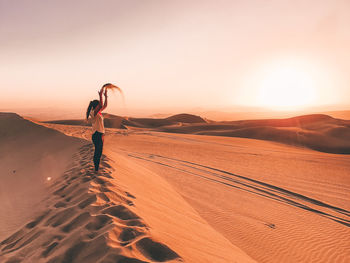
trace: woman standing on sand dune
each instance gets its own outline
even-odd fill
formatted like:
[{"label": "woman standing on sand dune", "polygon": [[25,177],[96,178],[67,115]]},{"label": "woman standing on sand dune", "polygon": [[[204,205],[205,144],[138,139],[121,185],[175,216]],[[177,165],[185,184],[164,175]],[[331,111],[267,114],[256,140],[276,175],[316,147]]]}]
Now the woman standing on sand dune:
[{"label": "woman standing on sand dune", "polygon": [[[99,100],[90,101],[86,114],[86,119],[87,121],[90,115],[92,122],[92,139],[95,148],[94,155],[93,159],[95,168],[95,172],[98,172],[100,161],[102,154],[104,139],[105,128],[104,127],[104,119],[101,112],[107,107],[107,87],[112,84],[106,83],[108,84],[103,85],[100,91],[98,92],[99,96]],[[104,94],[105,100],[103,104],[103,97],[102,99],[103,89],[104,90]]]}]

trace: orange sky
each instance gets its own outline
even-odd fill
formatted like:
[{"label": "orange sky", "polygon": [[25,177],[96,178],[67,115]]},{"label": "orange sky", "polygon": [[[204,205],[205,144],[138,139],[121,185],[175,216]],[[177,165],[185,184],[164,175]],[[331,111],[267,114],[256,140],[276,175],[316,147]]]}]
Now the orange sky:
[{"label": "orange sky", "polygon": [[[281,0],[264,1],[256,0],[227,1],[201,0],[172,1],[168,0],[150,1],[139,0],[109,1],[22,1],[0,0],[0,68],[1,108],[32,107],[70,107],[85,108],[89,101],[97,96],[97,89],[106,82],[116,83],[124,90],[128,109],[138,108],[193,107],[212,108],[241,106],[274,106],[280,98],[272,99],[268,92],[279,93],[279,78],[290,78],[296,85],[308,83],[308,87],[301,86],[294,90],[293,101],[305,99],[305,106],[330,105],[349,105],[350,89],[350,1],[344,0],[315,1]],[[117,113],[121,103],[118,95],[110,96],[110,109]],[[312,86],[312,99],[306,100],[306,94],[311,91]],[[285,70],[286,65],[293,67]]]}]

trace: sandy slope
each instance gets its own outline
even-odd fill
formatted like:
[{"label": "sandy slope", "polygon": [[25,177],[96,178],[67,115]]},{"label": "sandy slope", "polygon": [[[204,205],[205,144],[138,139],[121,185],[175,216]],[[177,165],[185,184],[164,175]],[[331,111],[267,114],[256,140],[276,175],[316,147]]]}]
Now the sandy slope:
[{"label": "sandy slope", "polygon": [[15,230],[33,216],[38,209],[37,203],[41,201],[46,194],[46,187],[50,182],[48,179],[54,180],[63,173],[74,152],[82,145],[82,141],[75,138],[68,138],[59,132],[36,125],[29,121],[23,119],[16,114],[6,113],[0,113],[0,173],[1,177],[0,190],[0,198],[1,202],[0,209],[0,239],[4,238]]},{"label": "sandy slope", "polygon": [[108,141],[115,151],[122,151],[130,158],[137,160],[148,168],[161,175],[174,185],[175,189],[217,230],[259,262],[348,262],[350,258],[350,177],[350,156],[328,154],[261,141],[246,139],[167,134],[161,133],[138,132],[123,136],[113,135]]},{"label": "sandy slope", "polygon": [[[348,262],[350,258],[350,233],[349,229],[350,217],[350,156],[329,154],[257,140],[207,136],[181,135],[152,132],[109,130],[105,147],[116,154],[124,154],[126,159],[133,159],[143,166],[167,179],[175,188],[211,225],[233,243],[241,248],[259,262]],[[55,127],[77,135],[86,133],[83,128],[64,126]]]},{"label": "sandy slope", "polygon": [[[136,162],[144,169],[150,170],[166,179],[205,220],[216,230],[258,262],[350,262],[350,156],[330,154],[264,141],[251,139],[173,134],[145,131],[128,131],[111,129],[107,131],[106,148],[118,162]],[[88,138],[88,128],[62,125],[51,126],[71,135]]]},{"label": "sandy slope", "polygon": [[[66,136],[50,129],[34,124],[15,115],[0,115],[7,131],[4,144],[8,149],[18,150],[19,146],[33,147],[31,153],[37,157],[43,152],[55,151],[55,160],[65,157],[73,159],[62,170],[55,166],[43,168],[41,175],[45,177],[55,169],[53,177],[42,186],[40,196],[41,204],[34,202],[28,194],[25,201],[36,207],[32,212],[20,206],[24,199],[19,199],[16,205],[12,204],[7,209],[17,210],[24,214],[19,229],[0,243],[0,262],[111,262],[130,263],[153,262],[255,262],[211,227],[163,178],[133,160],[113,151],[113,147],[107,148],[103,157],[99,176],[94,175],[91,161],[93,148],[90,142]],[[83,138],[91,136],[85,127],[65,127],[65,133]],[[30,155],[9,155],[6,160],[12,160],[12,165],[18,165],[28,159]],[[30,182],[26,181],[27,186],[40,184],[41,179],[23,169],[23,175],[30,176]],[[22,194],[25,190],[18,177],[10,190]],[[5,197],[11,200],[15,195],[2,189],[2,203]],[[36,167],[42,162],[46,163],[45,159],[31,159],[31,166]],[[1,229],[8,230],[8,222],[2,222]],[[1,174],[3,181],[10,180],[5,174]],[[39,135],[42,144],[34,140]],[[52,141],[58,144],[57,148],[51,146]],[[23,153],[28,149],[24,147]]]}]

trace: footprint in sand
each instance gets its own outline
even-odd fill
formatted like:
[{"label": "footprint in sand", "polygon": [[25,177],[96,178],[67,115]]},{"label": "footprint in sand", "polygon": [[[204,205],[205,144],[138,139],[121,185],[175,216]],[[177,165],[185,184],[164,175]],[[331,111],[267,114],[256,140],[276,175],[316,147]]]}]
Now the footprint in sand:
[{"label": "footprint in sand", "polygon": [[97,200],[96,195],[90,195],[89,197],[79,203],[78,206],[79,208],[83,209],[88,206],[95,202]]},{"label": "footprint in sand", "polygon": [[41,215],[34,220],[28,223],[25,227],[30,229],[38,225],[51,211],[51,209],[50,209],[46,211]]},{"label": "footprint in sand", "polygon": [[118,239],[122,244],[123,246],[127,245],[138,237],[144,235],[145,235],[145,233],[134,228],[130,227],[125,227],[127,228],[122,229],[118,237]]},{"label": "footprint in sand", "polygon": [[[175,259],[181,260],[178,254],[165,245],[154,240],[150,237],[149,228],[138,215],[126,207],[134,205],[130,199],[136,199],[131,193],[125,191],[113,183],[112,171],[114,170],[108,162],[108,158],[103,155],[101,173],[97,176],[91,172],[93,168],[91,164],[92,145],[88,144],[82,147],[75,157],[72,166],[57,180],[51,186],[52,195],[47,198],[48,209],[27,224],[21,229],[5,240],[0,243],[0,260],[2,260],[1,256],[10,255],[4,262],[8,263],[23,262],[36,262],[44,259],[49,263],[72,262],[103,262],[132,263],[145,263],[151,261],[163,262]],[[133,250],[138,251],[142,258],[131,258],[129,254]],[[114,242],[114,246],[109,245],[110,240]],[[108,236],[113,239],[108,240]]]},{"label": "footprint in sand", "polygon": [[147,237],[137,241],[136,246],[139,251],[147,258],[153,261],[162,262],[163,262],[179,258],[181,257],[175,252],[165,245],[155,241],[150,238]]},{"label": "footprint in sand", "polygon": [[96,231],[99,230],[107,225],[113,221],[112,218],[106,215],[97,215],[91,220],[90,221],[85,227],[87,229],[92,231]]},{"label": "footprint in sand", "polygon": [[83,212],[61,228],[62,231],[67,233],[72,231],[78,229],[78,227],[87,222],[91,217],[90,213],[88,212]]}]

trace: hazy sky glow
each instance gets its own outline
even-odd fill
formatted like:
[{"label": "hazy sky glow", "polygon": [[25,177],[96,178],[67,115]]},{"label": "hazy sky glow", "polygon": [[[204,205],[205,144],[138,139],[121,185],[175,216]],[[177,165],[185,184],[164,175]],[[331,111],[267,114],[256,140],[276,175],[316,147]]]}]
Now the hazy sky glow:
[{"label": "hazy sky glow", "polygon": [[[257,0],[219,1],[193,0],[175,1],[169,0],[149,1],[145,0],[101,1],[84,0],[68,1],[38,1],[0,0],[0,68],[1,108],[23,106],[72,106],[83,107],[97,95],[97,89],[105,82],[115,83],[125,91],[128,108],[197,107],[215,108],[220,106],[229,107],[237,105],[273,107],[283,100],[283,93],[298,103],[283,102],[288,106],[294,107],[337,104],[349,106],[350,88],[350,1],[346,0],[271,0],[267,1]],[[121,101],[116,96],[111,96],[111,106],[117,111]],[[278,90],[283,84],[295,86],[295,92]],[[272,100],[268,93],[278,96]]]}]

